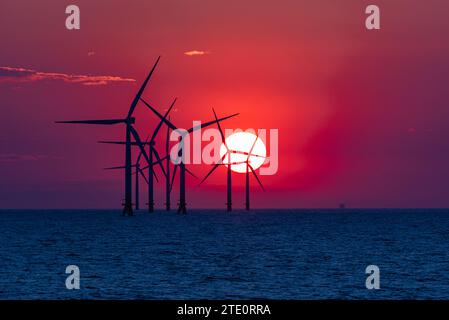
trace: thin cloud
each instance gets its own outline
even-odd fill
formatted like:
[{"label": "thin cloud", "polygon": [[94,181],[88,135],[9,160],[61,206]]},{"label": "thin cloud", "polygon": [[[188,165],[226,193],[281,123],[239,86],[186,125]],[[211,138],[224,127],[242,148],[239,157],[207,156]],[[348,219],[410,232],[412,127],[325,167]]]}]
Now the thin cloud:
[{"label": "thin cloud", "polygon": [[48,72],[42,72],[31,69],[8,67],[0,67],[0,82],[33,82],[49,80],[52,81],[63,81],[67,83],[81,84],[86,86],[105,85],[115,82],[135,82],[135,79],[124,78],[116,76],[102,76],[82,75]]},{"label": "thin cloud", "polygon": [[211,53],[210,51],[191,50],[191,51],[184,52],[185,55],[190,56],[200,56],[207,55]]},{"label": "thin cloud", "polygon": [[48,156],[39,154],[23,154],[7,153],[5,154],[0,154],[0,162],[7,162],[28,161],[36,161],[43,160],[48,158]]}]

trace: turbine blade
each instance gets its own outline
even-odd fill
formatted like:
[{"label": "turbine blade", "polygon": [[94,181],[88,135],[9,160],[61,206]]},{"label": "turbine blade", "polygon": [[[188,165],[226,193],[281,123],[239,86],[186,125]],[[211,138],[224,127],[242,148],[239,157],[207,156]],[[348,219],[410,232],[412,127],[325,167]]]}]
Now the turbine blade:
[{"label": "turbine blade", "polygon": [[265,191],[265,190],[255,171],[252,166],[248,164],[248,165],[252,172],[259,184],[263,191]]},{"label": "turbine blade", "polygon": [[153,175],[156,180],[156,182],[159,182],[158,176],[157,175],[154,169],[153,171]]},{"label": "turbine blade", "polygon": [[255,154],[242,151],[236,150],[230,150],[231,153],[246,155],[253,157],[256,157],[265,158],[267,157]]},{"label": "turbine blade", "polygon": [[[167,159],[168,156],[164,156],[166,157],[160,158],[160,160],[158,160],[152,163],[153,166],[161,162],[162,162]],[[149,168],[150,166],[151,165],[147,165],[143,167],[140,169],[144,170]]]},{"label": "turbine blade", "polygon": [[[166,148],[166,154],[170,153],[169,152],[169,144],[170,128],[171,127],[167,126],[166,139],[165,150]],[[170,120],[170,115],[168,119]]]},{"label": "turbine blade", "polygon": [[222,162],[227,155],[227,153],[223,155],[221,159],[217,162],[207,174],[199,184],[200,186],[218,167],[219,166],[224,163]]},{"label": "turbine blade", "polygon": [[[127,143],[123,141],[98,141],[98,143],[105,144],[111,144],[120,145],[124,145]],[[138,146],[138,143],[133,141],[132,143],[131,141],[131,145],[134,146]],[[147,145],[150,143],[148,142],[143,142],[143,145]]]},{"label": "turbine blade", "polygon": [[144,173],[142,169],[139,169],[138,171],[141,175],[147,184],[148,186],[149,182]]},{"label": "turbine blade", "polygon": [[153,142],[159,130],[166,119],[171,110],[176,102],[177,98],[175,98],[171,105],[164,115],[160,122],[158,124],[154,132],[153,131],[153,136],[152,136],[150,141]]},{"label": "turbine blade", "polygon": [[188,131],[187,129],[188,133],[190,133],[194,131],[198,130],[202,128],[204,128],[216,123],[220,122],[233,117],[239,115],[239,113],[236,113],[229,116],[224,117],[213,121],[206,122],[191,128]]},{"label": "turbine blade", "polygon": [[162,164],[163,159],[161,159],[156,149],[154,147],[153,150],[157,160],[157,163],[160,167],[165,177],[167,177],[167,175],[164,168]]},{"label": "turbine blade", "polygon": [[[145,166],[147,167],[140,168],[141,174],[143,174],[144,176],[143,170],[145,170],[149,168],[149,166]],[[153,171],[153,175],[155,178],[157,182],[159,182],[158,178],[154,170]],[[147,182],[149,185],[148,179]]]},{"label": "turbine blade", "polygon": [[231,165],[245,164],[248,162],[246,161],[242,161],[238,162],[224,163],[220,163],[220,165],[229,165],[233,166]]},{"label": "turbine blade", "polygon": [[163,163],[163,161],[167,159],[169,156],[165,156],[161,158],[160,159],[155,161],[154,163],[153,161],[153,165],[160,164],[158,163]]},{"label": "turbine blade", "polygon": [[[258,139],[259,133],[259,129],[256,136],[256,137],[251,147],[251,148],[248,153],[251,154],[256,143]],[[248,157],[249,159],[249,156]]]},{"label": "turbine blade", "polygon": [[175,130],[177,129],[169,120],[165,119],[164,118],[159,112],[150,105],[143,99],[141,98],[140,100],[151,110],[168,126],[173,130]]},{"label": "turbine blade", "polygon": [[217,125],[222,139],[222,143],[223,143],[227,151],[229,152],[229,149],[226,142],[225,137],[223,132],[219,121],[218,122],[218,118],[214,109],[213,107],[212,110],[214,114],[215,120],[217,121]]},{"label": "turbine blade", "polygon": [[[142,151],[141,151],[138,156],[136,163],[139,163],[142,155]],[[148,141],[149,137],[148,135],[144,143],[142,144],[146,145]]]},{"label": "turbine blade", "polygon": [[55,123],[75,124],[85,124],[104,125],[111,125],[121,123],[125,123],[126,121],[126,119],[105,119],[103,120],[84,120],[64,121],[56,121]]},{"label": "turbine blade", "polygon": [[193,172],[188,169],[184,167],[185,171],[192,176],[197,179],[198,178]]},{"label": "turbine blade", "polygon": [[[103,170],[113,170],[120,169],[124,169],[127,167],[125,166],[113,166],[115,167],[111,167],[103,168]],[[136,167],[136,165],[131,165],[131,167]]]},{"label": "turbine blade", "polygon": [[98,143],[105,144],[110,144],[125,145],[126,143],[127,142],[115,141],[98,141]]},{"label": "turbine blade", "polygon": [[207,178],[211,175],[220,164],[221,163],[216,163],[212,168],[202,180],[199,184],[199,186],[204,182],[205,182]]},{"label": "turbine blade", "polygon": [[156,67],[159,62],[160,58],[160,56],[159,56],[156,61],[151,70],[149,74],[143,83],[137,94],[134,99],[131,105],[128,113],[127,118],[131,118],[131,117],[140,98],[143,93],[144,90]]},{"label": "turbine blade", "polygon": [[169,189],[170,193],[171,193],[174,183],[174,181],[175,179],[178,166],[179,165],[175,165],[174,167],[172,179],[170,185],[170,191]]},{"label": "turbine blade", "polygon": [[136,162],[136,163],[140,163],[141,155],[142,157],[142,151],[141,151],[138,156]]},{"label": "turbine blade", "polygon": [[146,152],[139,135],[137,131],[132,127],[134,126],[129,125],[129,128],[140,149],[142,154],[143,154],[148,164],[150,165],[150,161],[147,153]]}]

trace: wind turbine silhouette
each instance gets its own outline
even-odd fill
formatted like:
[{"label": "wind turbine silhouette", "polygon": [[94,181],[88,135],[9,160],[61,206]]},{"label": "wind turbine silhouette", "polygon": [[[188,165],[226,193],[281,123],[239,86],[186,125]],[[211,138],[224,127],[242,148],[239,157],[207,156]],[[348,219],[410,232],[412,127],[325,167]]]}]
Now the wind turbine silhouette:
[{"label": "wind turbine silhouette", "polygon": [[265,191],[265,190],[262,184],[253,167],[251,166],[250,161],[250,157],[252,156],[252,152],[257,141],[258,140],[259,132],[258,132],[255,139],[253,144],[252,144],[251,148],[248,153],[247,158],[243,163],[246,163],[246,175],[245,179],[246,183],[245,188],[245,200],[246,198],[245,208],[246,210],[250,210],[250,178],[249,171],[251,171],[254,176],[259,184],[263,191]]},{"label": "wind turbine silhouette", "polygon": [[[153,166],[157,164],[159,165],[167,181],[169,181],[169,177],[166,172],[162,164],[163,160],[167,159],[169,162],[168,156],[161,158],[158,152],[155,147],[155,140],[160,129],[165,120],[170,112],[174,106],[176,102],[177,98],[175,98],[171,105],[166,112],[163,117],[158,124],[153,133],[150,140],[147,139],[144,144],[149,146],[148,154],[149,162],[153,165],[149,165],[142,168],[142,170],[148,169],[148,178],[147,182],[148,186],[148,212],[154,212],[154,183],[153,176],[157,178],[155,174]],[[108,141],[100,141],[100,143],[115,144],[123,144],[126,142]],[[153,156],[156,157],[157,162],[153,162]],[[142,151],[139,155],[138,160],[142,155]]]},{"label": "wind turbine silhouette", "polygon": [[[214,114],[214,116],[217,121],[217,125],[219,130],[223,145],[225,146],[226,150],[225,154],[221,157],[220,161],[217,162],[208,173],[200,183],[199,185],[201,185],[212,173],[223,161],[227,156],[228,158],[228,163],[232,162],[231,161],[231,151],[228,146],[223,132],[214,109],[212,109]],[[232,211],[232,184],[231,165],[230,163],[227,167],[227,201],[226,203],[228,212]]]},{"label": "wind turbine silhouette", "polygon": [[[180,169],[180,196],[178,209],[178,213],[184,214],[187,212],[186,205],[186,199],[185,176],[186,171],[192,175],[193,175],[185,166],[182,150],[181,147],[178,152],[178,155],[181,159],[180,163],[175,166],[172,181],[172,186],[173,184],[178,165]],[[236,113],[229,116],[218,119],[201,124],[193,127],[185,131],[179,136],[180,140],[184,138],[185,135],[192,133],[192,132],[209,126],[233,117],[238,115],[240,113]],[[155,109],[148,103],[142,98],[140,100],[162,120],[170,129],[175,130],[179,129],[170,121],[165,118]]]},{"label": "wind turbine silhouette", "polygon": [[[212,168],[202,180],[199,185],[206,181],[209,176],[221,165],[227,165],[227,204],[226,202],[228,212],[232,211],[232,165],[246,164],[246,201],[247,205],[246,206],[247,210],[249,210],[249,179],[248,168],[251,168],[252,172],[256,177],[260,184],[263,190],[263,187],[254,170],[249,162],[250,157],[257,157],[266,158],[266,157],[252,153],[253,149],[258,138],[257,136],[249,151],[250,152],[246,152],[237,150],[231,150],[228,145],[220,125],[221,124],[217,123],[220,133],[223,145],[225,146],[226,151],[220,159]],[[231,162],[231,154],[239,154],[246,155],[247,159],[244,161],[235,162]],[[213,110],[215,118],[217,118],[214,110]],[[222,162],[227,158],[227,162]]]},{"label": "wind turbine silhouette", "polygon": [[[155,144],[155,139],[159,130],[169,114],[173,107],[176,102],[177,98],[175,98],[171,105],[166,112],[157,126],[151,138],[149,147],[150,163],[152,163],[153,155],[155,155],[158,161],[160,167],[167,181],[170,179],[162,164],[162,161],[157,151],[154,146]],[[148,181],[149,199],[149,212],[154,212],[154,185],[153,176],[154,170],[152,165],[149,165],[148,167],[149,173],[148,171],[149,177]],[[169,161],[169,156],[167,152],[166,156]]]},{"label": "wind turbine silhouette", "polygon": [[147,77],[132,102],[126,118],[122,119],[81,120],[69,121],[56,121],[56,123],[82,124],[105,125],[125,124],[126,127],[125,138],[125,198],[123,211],[123,215],[133,216],[132,202],[131,169],[131,136],[133,136],[149,165],[152,163],[146,153],[138,132],[134,129],[133,124],[135,123],[135,119],[132,115],[140,99],[142,94],[156,67],[160,59],[160,55],[156,61]]},{"label": "wind turbine silhouette", "polygon": [[[167,126],[166,136],[165,147],[165,153],[167,157],[166,160],[166,177],[165,184],[166,198],[165,203],[166,209],[168,212],[171,208],[171,203],[170,205],[171,200],[170,197],[172,186],[171,188],[170,179],[170,165],[169,148],[169,144],[170,128],[171,127]],[[170,117],[168,119],[170,122]]]},{"label": "wind turbine silhouette", "polygon": [[[136,168],[136,171],[132,174],[135,174],[135,210],[139,210],[140,208],[139,195],[139,175],[141,175],[148,185],[148,181],[144,174],[144,173],[140,166],[140,162],[142,154],[143,153],[140,153],[137,159],[135,164],[134,164],[130,166]],[[105,170],[113,170],[124,169],[127,167],[125,166],[117,166],[113,167],[109,167],[103,169]],[[103,141],[99,143],[103,143],[123,144],[125,143],[117,142],[111,142],[107,141],[103,142]]]}]

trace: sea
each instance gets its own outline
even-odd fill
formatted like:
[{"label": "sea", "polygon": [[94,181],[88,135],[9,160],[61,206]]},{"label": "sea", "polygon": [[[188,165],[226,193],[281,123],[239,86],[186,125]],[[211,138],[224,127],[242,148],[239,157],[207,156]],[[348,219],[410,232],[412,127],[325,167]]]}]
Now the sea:
[{"label": "sea", "polygon": [[[293,210],[259,210],[226,212],[222,210],[190,210],[187,215],[179,215],[174,212],[158,211],[150,213],[140,209],[133,217],[124,217],[119,210],[0,210],[0,299],[313,299],[449,299],[449,209],[375,209]],[[67,290],[66,279],[72,275],[65,270],[71,264],[79,269],[79,289]],[[367,270],[368,265],[378,267],[379,289],[368,289],[366,283],[371,274]]]}]

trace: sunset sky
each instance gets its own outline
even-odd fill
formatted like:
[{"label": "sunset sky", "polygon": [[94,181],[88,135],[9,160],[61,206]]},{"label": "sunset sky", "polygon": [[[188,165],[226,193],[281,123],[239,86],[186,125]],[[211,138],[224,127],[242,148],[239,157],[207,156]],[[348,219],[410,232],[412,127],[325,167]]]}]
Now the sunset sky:
[{"label": "sunset sky", "polygon": [[[279,130],[279,171],[275,176],[261,176],[266,192],[261,191],[252,180],[253,207],[312,208],[336,207],[343,201],[350,207],[449,207],[449,44],[447,40],[449,4],[446,0],[409,1],[401,0],[348,1],[256,0],[139,0],[121,1],[1,0],[0,5],[0,178],[0,208],[119,208],[123,195],[123,173],[101,170],[105,167],[124,164],[124,149],[119,146],[98,145],[97,140],[123,140],[124,126],[82,126],[55,124],[54,120],[125,118],[133,98],[157,57],[163,56],[143,96],[163,112],[176,96],[179,98],[171,119],[180,127],[190,128],[193,120],[211,120],[213,106],[220,116],[238,112],[240,116],[222,123],[225,128],[262,128]],[[198,181],[188,176],[187,207],[224,207],[226,170],[220,167],[203,186],[197,187]],[[142,138],[157,125],[157,118],[140,103],[136,110],[137,126]],[[381,30],[369,31],[365,28],[365,7],[375,3],[381,8]],[[81,30],[65,29],[65,6],[77,4],[81,11]],[[244,175],[234,174],[234,205],[241,208],[244,203]],[[188,167],[201,178],[210,168],[207,164]],[[158,183],[156,193],[156,207],[162,207],[164,184]],[[179,198],[176,184],[172,196],[174,204]]]}]

